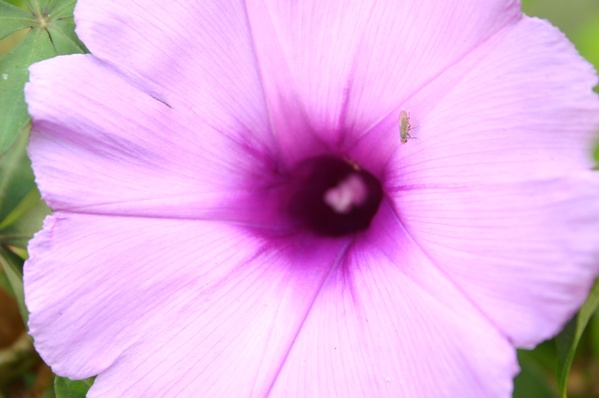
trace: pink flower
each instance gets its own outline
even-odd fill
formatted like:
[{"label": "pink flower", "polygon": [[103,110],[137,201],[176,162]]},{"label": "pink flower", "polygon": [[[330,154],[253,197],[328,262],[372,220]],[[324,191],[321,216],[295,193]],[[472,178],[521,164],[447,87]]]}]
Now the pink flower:
[{"label": "pink flower", "polygon": [[[556,334],[584,299],[599,268],[599,182],[589,150],[598,122],[599,100],[591,91],[597,77],[562,34],[545,22],[521,15],[518,1],[494,0],[436,1],[248,0],[244,2],[204,0],[172,2],[79,0],[76,11],[78,34],[93,54],[60,57],[34,65],[25,93],[34,122],[30,151],[40,190],[54,212],[32,242],[24,276],[31,331],[38,351],[58,374],[77,379],[97,375],[90,397],[509,397],[517,367],[514,347],[530,347]],[[409,114],[412,138],[402,145],[398,120],[402,108]]]}]

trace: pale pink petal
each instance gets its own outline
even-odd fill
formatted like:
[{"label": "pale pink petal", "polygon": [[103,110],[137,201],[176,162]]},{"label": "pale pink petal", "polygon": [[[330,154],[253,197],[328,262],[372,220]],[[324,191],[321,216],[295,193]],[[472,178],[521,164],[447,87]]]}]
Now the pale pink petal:
[{"label": "pale pink petal", "polygon": [[506,397],[511,396],[512,378],[518,369],[512,344],[446,278],[395,220],[390,207],[384,205],[371,230],[352,245],[341,267],[333,274],[315,302],[271,391],[272,397]]},{"label": "pale pink petal", "polygon": [[[79,0],[76,5],[75,15],[78,35],[94,55],[111,67],[120,71],[144,91],[150,93],[175,108],[198,116],[200,121],[231,137],[236,141],[240,140],[249,145],[264,145],[264,141],[272,140],[272,133],[268,127],[268,118],[265,114],[265,105],[250,32],[243,2],[223,1],[185,1],[167,2],[161,1]],[[200,134],[200,126],[194,126]]]},{"label": "pale pink petal", "polygon": [[[398,216],[412,237],[447,276],[517,345],[529,347],[555,334],[584,300],[594,276],[599,272],[599,183],[591,168],[590,145],[599,116],[599,100],[589,89],[596,80],[591,68],[574,51],[561,34],[544,22],[526,18],[510,31],[488,43],[492,50],[483,57],[474,54],[478,67],[462,78],[440,98],[434,90],[416,95],[412,114],[418,127],[415,134],[419,138],[399,147],[391,156],[386,175],[387,193],[393,198]],[[377,134],[373,134],[369,146],[375,145]]]},{"label": "pale pink petal", "polygon": [[[513,28],[494,38],[458,65],[412,99],[411,118],[413,133],[418,139],[400,146],[394,157],[392,166],[394,175],[402,180],[402,185],[432,185],[521,181],[554,177],[593,167],[592,149],[599,126],[599,99],[591,89],[597,82],[597,77],[591,65],[584,61],[562,34],[546,22],[537,19],[525,18]],[[372,141],[382,138],[373,136]]]},{"label": "pale pink petal", "polygon": [[58,254],[31,258],[26,267],[27,304],[31,311],[30,330],[36,337],[36,347],[59,374],[79,378],[101,373],[90,393],[90,397],[153,396],[265,396],[364,396],[508,396],[516,366],[512,347],[435,267],[394,220],[389,207],[385,206],[376,220],[376,228],[349,247],[347,240],[317,242],[309,238],[277,241],[261,239],[242,230],[207,222],[134,219],[58,213],[46,222],[45,230],[35,238],[32,253]]},{"label": "pale pink petal", "polygon": [[[183,218],[241,219],[265,217],[270,208],[263,203],[270,194],[266,188],[273,178],[272,171],[276,157],[267,146],[252,141],[249,125],[243,141],[234,135],[243,133],[244,126],[234,133],[225,126],[213,126],[192,114],[184,107],[170,107],[143,91],[95,58],[83,55],[57,58],[31,66],[31,82],[26,85],[26,96],[34,123],[29,150],[38,183],[45,199],[53,209],[95,213]],[[266,120],[261,126],[258,119],[250,130],[257,131],[268,126]],[[249,200],[257,195],[261,196],[259,201]],[[60,82],[60,89],[56,89],[56,82]]]},{"label": "pale pink petal", "polygon": [[313,302],[349,241],[343,239],[330,241],[298,236],[291,239],[263,237],[240,228],[211,222],[71,214],[59,212],[46,220],[44,230],[35,237],[30,247],[32,255],[25,268],[27,306],[31,313],[29,327],[37,349],[58,375],[79,378],[100,374],[89,396],[95,397],[180,396],[224,397],[247,396],[252,391],[259,396],[268,390]]},{"label": "pale pink petal", "polygon": [[311,0],[305,1],[247,0],[249,20],[273,121],[284,150],[303,143],[315,134],[331,148],[350,146],[358,135],[363,134],[391,112],[399,112],[400,106],[424,86],[502,29],[518,20],[520,13],[518,2],[501,0],[472,0],[460,2],[459,6],[452,2],[431,0],[419,1],[398,1],[394,0],[374,1]]},{"label": "pale pink petal", "polygon": [[[519,18],[520,13],[517,1],[471,0],[455,8],[454,3],[429,0],[417,3],[385,0],[376,2],[313,1],[291,2],[250,0],[243,3],[209,1],[176,3],[146,2],[142,5],[134,2],[81,0],[77,7],[78,34],[95,55],[122,70],[160,98],[176,104],[181,98],[198,105],[194,112],[209,120],[219,120],[232,114],[205,112],[201,108],[205,103],[233,104],[244,103],[250,93],[255,106],[262,105],[266,98],[281,151],[289,162],[299,160],[305,151],[320,152],[335,150],[340,144],[351,145],[355,135],[364,133],[445,70],[493,35]],[[243,120],[251,117],[254,106],[241,110],[236,105],[234,114]],[[172,26],[185,26],[185,35]]]},{"label": "pale pink petal", "polygon": [[[37,349],[58,374],[78,378],[99,374],[90,397],[167,396],[233,397],[244,396],[321,396],[508,397],[517,368],[513,345],[530,346],[556,333],[581,302],[599,269],[599,186],[588,151],[599,107],[589,88],[597,79],[562,36],[542,22],[521,17],[517,0],[467,0],[458,7],[450,2],[385,0],[376,2],[248,0],[244,2],[136,2],[79,0],[77,7],[78,32],[94,55],[55,59],[33,67],[27,97],[34,122],[30,149],[38,184],[55,212],[32,242],[25,278],[30,327]],[[379,177],[387,195],[369,230],[352,239],[313,238],[308,234],[284,235],[287,222],[280,206],[289,199],[279,190],[295,161],[322,154],[346,156]],[[413,140],[402,146],[397,121],[402,107],[410,116]],[[344,210],[347,194],[330,199]]]},{"label": "pale pink petal", "polygon": [[[258,147],[265,142],[273,143],[273,132],[268,125],[262,124],[266,102],[262,86],[264,81],[273,79],[271,70],[262,74],[255,55],[255,40],[252,29],[254,24],[268,23],[269,15],[261,15],[253,22],[249,21],[248,11],[249,3],[209,1],[165,3],[158,1],[133,2],[129,1],[104,1],[82,0],[77,3],[76,13],[77,33],[94,55],[121,72],[144,90],[176,108],[181,104],[204,122],[233,134],[227,127],[243,126],[237,138]],[[271,100],[277,104],[270,110],[272,119],[286,118],[286,124],[277,131],[281,157],[289,164],[301,158],[306,151],[323,152],[329,149],[308,127],[307,115],[302,114],[299,104],[293,114],[284,115],[278,108],[278,101],[284,99],[282,95]],[[293,82],[281,81],[280,90],[288,92]],[[285,70],[277,68],[274,57],[264,62],[273,62],[273,72],[282,74]],[[277,37],[262,38],[272,43],[275,52]],[[254,122],[255,118],[261,122],[257,127]],[[292,136],[293,146],[288,142]]]},{"label": "pale pink petal", "polygon": [[590,175],[534,183],[510,184],[490,183],[485,185],[450,188],[435,187],[403,191],[396,201],[398,217],[412,238],[447,277],[454,283],[518,346],[530,347],[556,334],[584,300],[599,269],[599,183],[594,175]]}]

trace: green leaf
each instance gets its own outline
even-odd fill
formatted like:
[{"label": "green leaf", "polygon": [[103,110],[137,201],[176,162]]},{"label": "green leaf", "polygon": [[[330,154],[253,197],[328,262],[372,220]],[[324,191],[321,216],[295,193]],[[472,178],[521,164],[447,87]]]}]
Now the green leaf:
[{"label": "green leaf", "polygon": [[47,206],[40,198],[40,194],[37,188],[33,187],[23,199],[8,216],[5,220],[8,225],[0,229],[0,245],[12,246],[11,250],[23,258],[27,258],[26,253],[17,249],[25,249],[33,235],[42,228],[44,218],[51,212]]},{"label": "green leaf", "polygon": [[[23,196],[22,200],[8,213],[4,219],[0,221],[0,236],[3,229],[5,229],[16,223],[18,223],[20,218],[25,216],[30,209],[36,206],[41,199],[39,192],[34,186],[27,194]],[[0,238],[0,242],[2,242],[2,238]]]},{"label": "green leaf", "polygon": [[14,48],[0,59],[0,153],[4,153],[11,145],[20,131],[26,126],[29,120],[24,99],[23,87],[28,78],[28,66],[33,63],[56,55],[48,34],[45,30],[34,29]]},{"label": "green leaf", "polygon": [[10,34],[22,29],[30,27],[35,23],[35,21],[32,14],[28,12],[3,1],[0,1],[0,39],[4,38]]},{"label": "green leaf", "polygon": [[29,160],[25,150],[28,138],[27,131],[23,131],[8,152],[0,156],[0,246],[10,246],[11,250],[23,258],[27,257],[25,249],[33,234],[41,228],[43,220],[50,211],[41,198],[35,183]]},{"label": "green leaf", "polygon": [[28,140],[28,135],[26,130],[22,131],[17,140],[7,153],[0,155],[0,229],[8,225],[6,218],[32,189],[35,187],[34,176],[30,166],[30,162],[26,153],[26,147]]},{"label": "green leaf", "polygon": [[3,271],[3,268],[0,267],[0,289],[4,289],[6,291],[10,293],[12,293],[12,288],[6,272]]},{"label": "green leaf", "polygon": [[56,398],[85,398],[87,393],[93,384],[95,378],[94,377],[82,380],[71,380],[67,378],[56,376],[54,383],[54,389]]},{"label": "green leaf", "polygon": [[28,25],[22,26],[32,28],[25,38],[10,51],[0,58],[0,154],[4,153],[11,145],[20,131],[27,124],[29,120],[24,99],[23,87],[28,78],[28,67],[33,63],[62,54],[81,53],[86,51],[85,47],[76,37],[72,20],[72,12],[75,4],[75,0],[59,0],[49,1],[34,0],[27,2],[31,12]]},{"label": "green leaf", "polygon": [[558,352],[558,383],[562,398],[567,398],[567,382],[570,370],[576,351],[580,339],[590,319],[595,312],[599,304],[599,279],[591,291],[587,300],[583,305],[577,315],[568,323],[563,331],[556,337],[556,341]]},{"label": "green leaf", "polygon": [[73,14],[76,3],[76,0],[41,0],[37,2],[42,6],[47,9],[49,14],[51,13],[52,18],[55,20],[63,20],[67,19],[73,22]]},{"label": "green leaf", "polygon": [[84,47],[74,33],[75,25],[73,22],[65,21],[58,21],[55,25],[48,28],[48,31],[50,35],[57,54],[64,54],[81,53]]},{"label": "green leaf", "polygon": [[514,391],[513,398],[557,398],[558,394],[551,386],[548,375],[543,370],[543,368],[532,352],[526,351],[518,351],[518,358],[521,369],[520,373],[516,377],[514,381]]},{"label": "green leaf", "polygon": [[12,291],[19,305],[19,309],[26,325],[27,324],[28,316],[28,312],[25,305],[22,270],[22,260],[18,258],[15,254],[0,246],[0,264],[8,279]]}]

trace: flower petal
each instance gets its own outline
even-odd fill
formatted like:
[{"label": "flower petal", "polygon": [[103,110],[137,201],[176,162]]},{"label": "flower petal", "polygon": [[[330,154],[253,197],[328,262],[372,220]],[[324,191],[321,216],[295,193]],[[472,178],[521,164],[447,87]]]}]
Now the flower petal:
[{"label": "flower petal", "polygon": [[[520,16],[519,2],[512,0],[473,0],[461,2],[458,8],[454,3],[431,0],[419,1],[397,1],[393,0],[348,2],[341,0],[320,1],[312,0],[299,2],[248,0],[248,14],[253,38],[274,125],[283,144],[283,149],[299,144],[310,131],[333,148],[352,144],[357,134],[366,132],[390,112],[399,110],[403,102],[442,72],[504,27],[517,21]],[[301,130],[293,126],[303,119],[309,119],[301,123]]]},{"label": "flower petal", "polygon": [[242,130],[243,134],[251,134],[253,138],[272,139],[265,110],[265,105],[243,2],[197,1],[164,2],[160,1],[111,1],[79,0],[75,12],[78,35],[94,55],[121,72],[145,91],[175,107],[191,107],[186,111],[195,113],[204,122],[226,133]]},{"label": "flower petal", "polygon": [[393,174],[401,177],[402,185],[431,185],[523,181],[556,177],[578,171],[591,169],[594,165],[591,148],[596,139],[599,126],[599,97],[591,89],[597,82],[596,73],[557,29],[538,19],[524,18],[513,28],[494,38],[458,65],[412,98],[412,122],[417,140],[413,140],[396,152],[392,161]]},{"label": "flower petal", "polygon": [[556,334],[583,302],[599,269],[599,182],[596,175],[585,175],[575,178],[517,184],[492,184],[450,189],[436,188],[405,191],[396,201],[398,216],[410,235],[437,266],[454,283],[519,347],[531,347]]},{"label": "flower petal", "polygon": [[517,370],[514,348],[445,277],[401,228],[388,205],[383,205],[374,229],[358,239],[348,252],[343,265],[322,290],[303,326],[271,391],[271,396],[302,397],[506,397],[511,396],[512,378]]},{"label": "flower petal", "polygon": [[[251,137],[240,139],[242,128],[230,130],[224,125],[214,126],[192,114],[184,107],[170,107],[150,94],[132,86],[131,82],[93,57],[82,55],[56,58],[31,66],[31,82],[26,85],[26,96],[34,122],[29,150],[38,183],[45,199],[53,209],[93,213],[182,218],[242,219],[251,215],[261,218],[270,207],[262,205],[267,194],[259,187],[268,185],[275,157],[266,146],[257,144]],[[262,124],[257,119],[251,130],[257,130],[268,125],[266,121]],[[247,199],[261,194],[260,203]],[[215,103],[210,110],[220,108]]]},{"label": "flower petal", "polygon": [[58,213],[47,219],[43,231],[36,235],[31,245],[32,256],[25,265],[25,279],[27,305],[31,313],[29,327],[39,352],[58,374],[76,379],[100,374],[90,392],[90,397],[157,396],[248,396],[252,390],[260,396],[269,388],[312,303],[328,277],[347,241],[342,239],[324,243],[311,238],[289,240],[260,237],[241,228],[203,221],[155,219]]},{"label": "flower petal", "polygon": [[408,232],[438,266],[517,346],[530,347],[556,334],[585,298],[593,279],[599,272],[599,204],[599,176],[590,170],[593,164],[589,149],[599,120],[599,100],[590,90],[597,77],[559,32],[542,21],[526,18],[511,30],[489,42],[484,56],[472,54],[478,65],[468,75],[440,76],[437,88],[452,87],[444,91],[429,87],[414,97],[418,140],[401,147],[391,155],[386,174],[386,191],[393,199],[397,213]]}]

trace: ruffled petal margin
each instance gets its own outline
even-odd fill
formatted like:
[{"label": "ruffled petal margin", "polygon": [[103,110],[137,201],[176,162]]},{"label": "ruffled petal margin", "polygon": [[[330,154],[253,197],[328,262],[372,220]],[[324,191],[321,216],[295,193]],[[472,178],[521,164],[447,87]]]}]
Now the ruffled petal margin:
[{"label": "ruffled petal margin", "polygon": [[39,353],[59,374],[78,379],[99,373],[89,397],[109,397],[157,395],[243,396],[360,396],[374,393],[378,396],[509,396],[517,367],[512,346],[443,276],[394,221],[391,208],[385,205],[377,222],[376,233],[370,233],[350,244],[348,240],[295,239],[265,240],[236,227],[207,222],[112,217],[59,213],[51,217],[32,243],[33,254],[25,269],[27,304],[31,312],[30,327]]},{"label": "ruffled petal margin", "polygon": [[31,313],[29,327],[37,350],[57,374],[77,379],[100,374],[90,392],[90,397],[156,396],[246,396],[252,391],[261,396],[270,386],[315,298],[336,266],[348,242],[344,239],[325,243],[311,238],[287,240],[262,239],[242,228],[211,222],[73,214],[59,212],[46,220],[43,231],[37,234],[31,244],[32,254],[25,267],[26,304]]}]

